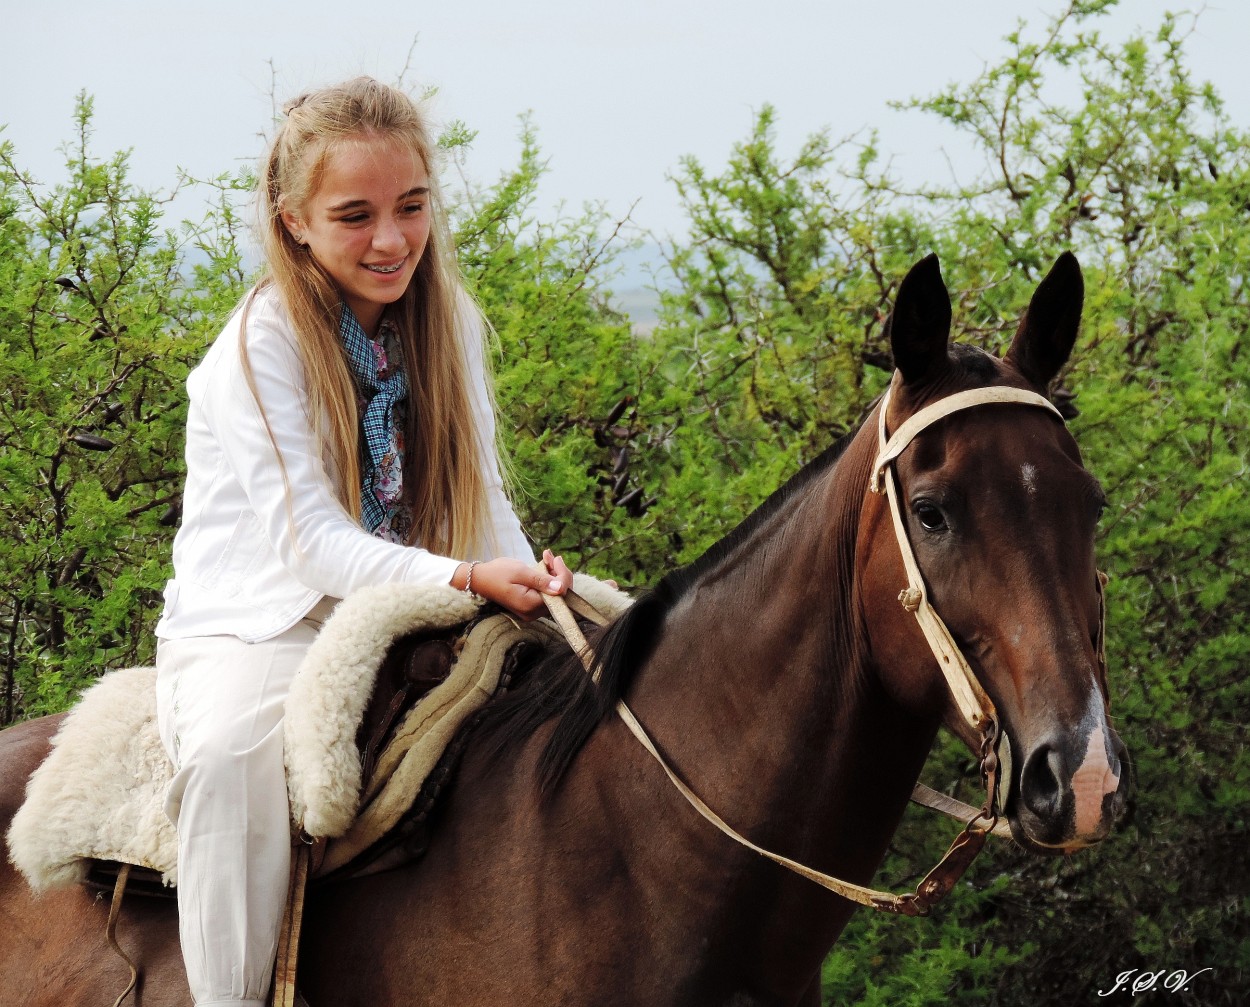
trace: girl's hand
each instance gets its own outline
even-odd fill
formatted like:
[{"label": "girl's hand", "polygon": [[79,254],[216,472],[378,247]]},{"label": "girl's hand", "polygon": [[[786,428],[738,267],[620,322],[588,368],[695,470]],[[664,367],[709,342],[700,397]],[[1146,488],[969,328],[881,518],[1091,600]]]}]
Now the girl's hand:
[{"label": "girl's hand", "polygon": [[[572,586],[572,574],[562,558],[554,555],[550,550],[544,550],[543,557],[544,570],[516,559],[502,558],[477,563],[473,566],[472,581],[473,593],[506,609],[526,621],[539,617],[546,611],[542,595],[560,595]],[[452,586],[463,590],[466,584],[469,564],[465,563],[458,568],[451,582]]]}]

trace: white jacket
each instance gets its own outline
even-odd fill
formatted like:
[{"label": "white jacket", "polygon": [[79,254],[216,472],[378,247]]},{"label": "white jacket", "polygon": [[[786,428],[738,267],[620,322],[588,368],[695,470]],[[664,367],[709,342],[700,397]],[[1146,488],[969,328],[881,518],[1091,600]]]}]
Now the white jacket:
[{"label": "white jacket", "polygon": [[[462,560],[489,556],[449,558],[375,538],[354,521],[335,497],[325,463],[313,438],[302,363],[289,320],[275,289],[269,285],[252,297],[247,312],[247,349],[255,384],[273,435],[272,443],[243,372],[238,345],[242,310],[236,312],[187,381],[189,404],[186,444],[187,475],[181,524],[173,546],[174,577],[165,589],[165,609],[155,631],[163,640],[224,633],[252,643],[274,637],[296,624],[324,597],[344,598],[358,588],[392,582],[447,584]],[[468,364],[471,400],[480,435],[492,526],[499,553],[533,562],[533,552],[504,493],[494,446],[495,423],[484,379],[479,322],[465,299],[458,329]],[[289,503],[274,443],[281,452],[290,489]]]}]

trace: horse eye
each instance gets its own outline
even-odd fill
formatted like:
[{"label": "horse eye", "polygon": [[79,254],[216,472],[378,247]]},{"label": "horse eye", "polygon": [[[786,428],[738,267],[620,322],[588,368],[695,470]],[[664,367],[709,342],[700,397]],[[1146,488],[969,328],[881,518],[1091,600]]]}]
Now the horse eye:
[{"label": "horse eye", "polygon": [[946,522],[942,511],[934,505],[926,501],[921,501],[914,505],[914,512],[921,525],[926,531],[935,532],[942,530],[946,527]]}]

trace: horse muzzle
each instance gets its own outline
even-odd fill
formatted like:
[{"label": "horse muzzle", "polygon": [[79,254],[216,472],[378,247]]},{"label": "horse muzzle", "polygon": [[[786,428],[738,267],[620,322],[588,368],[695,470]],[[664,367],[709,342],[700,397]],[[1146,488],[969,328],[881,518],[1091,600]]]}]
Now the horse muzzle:
[{"label": "horse muzzle", "polygon": [[1093,845],[1106,838],[1125,805],[1130,788],[1126,747],[1101,716],[1084,731],[1065,736],[1055,735],[1035,743],[1018,761],[1019,772],[1007,810],[1014,838],[1029,850],[1052,854],[1068,854]]}]

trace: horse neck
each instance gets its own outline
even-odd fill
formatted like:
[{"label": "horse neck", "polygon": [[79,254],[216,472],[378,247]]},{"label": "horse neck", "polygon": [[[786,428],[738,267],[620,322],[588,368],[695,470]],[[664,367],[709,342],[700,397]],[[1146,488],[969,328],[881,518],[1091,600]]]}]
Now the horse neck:
[{"label": "horse neck", "polygon": [[863,633],[855,595],[855,550],[870,458],[863,432],[837,461],[761,520],[755,520],[747,537],[736,531],[725,541],[735,543],[713,563],[701,560],[702,568],[665,615],[661,638],[631,693],[631,702],[657,707],[656,716],[689,726],[692,711],[713,735],[732,734],[731,748],[740,749],[746,736],[798,718],[821,717],[853,700],[864,663]]},{"label": "horse neck", "polygon": [[[910,725],[879,686],[867,647],[855,577],[855,549],[875,438],[860,435],[830,472],[699,579],[666,617],[662,641],[627,700],[680,773],[711,807],[754,842],[846,879],[866,884],[886,850],[937,725]],[[817,962],[848,918],[851,907],[808,882],[780,871],[782,893],[771,898],[759,929],[741,939],[808,949]],[[723,862],[700,862],[696,851],[682,869],[690,875],[705,871],[704,884],[742,890],[741,871],[758,872],[775,890],[780,870],[745,850],[728,870]],[[686,849],[725,851],[724,840],[689,808],[680,808],[665,819],[677,818]],[[757,946],[743,951],[766,961]]]}]

